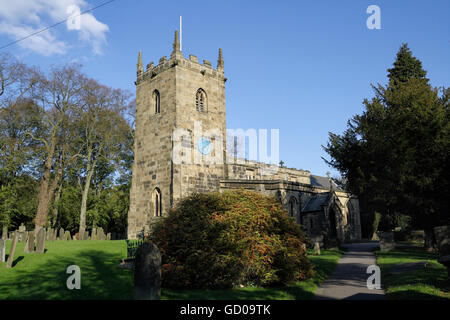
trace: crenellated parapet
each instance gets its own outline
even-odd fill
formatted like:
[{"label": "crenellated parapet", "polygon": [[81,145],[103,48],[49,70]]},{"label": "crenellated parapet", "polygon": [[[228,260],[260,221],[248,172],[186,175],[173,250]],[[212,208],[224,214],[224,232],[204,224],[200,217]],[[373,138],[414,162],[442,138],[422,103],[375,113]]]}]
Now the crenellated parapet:
[{"label": "crenellated parapet", "polygon": [[190,54],[188,58],[183,57],[180,46],[178,31],[175,31],[175,34],[172,52],[169,59],[165,56],[161,57],[157,65],[152,62],[148,63],[144,72],[142,61],[142,53],[139,51],[137,67],[137,79],[135,83],[137,85],[142,81],[156,77],[161,73],[171,68],[179,67],[200,73],[205,77],[219,78],[225,82],[227,80],[224,75],[224,66],[223,53],[221,47],[219,50],[219,54],[216,68],[214,68],[209,60],[204,59],[202,64],[197,57],[197,56]]}]

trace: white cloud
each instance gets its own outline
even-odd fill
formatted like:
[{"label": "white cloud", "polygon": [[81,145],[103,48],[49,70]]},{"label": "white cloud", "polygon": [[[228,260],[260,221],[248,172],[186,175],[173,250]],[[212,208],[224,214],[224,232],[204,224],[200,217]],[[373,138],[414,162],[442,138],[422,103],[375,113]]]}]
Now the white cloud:
[{"label": "white cloud", "polygon": [[[0,0],[0,33],[8,36],[13,40],[17,40],[41,29],[68,18],[67,8],[71,6],[77,6],[82,11],[92,7],[84,0]],[[65,23],[58,28],[64,28],[69,32],[77,32],[80,40],[90,45],[95,54],[102,54],[102,47],[106,42],[106,32],[110,30],[107,25],[99,21],[89,12],[80,16],[80,23],[79,28],[70,30]],[[51,29],[44,32],[40,33],[18,43],[22,47],[47,56],[54,54],[62,54],[66,52],[68,45],[63,39],[57,39],[56,33]]]},{"label": "white cloud", "polygon": [[[48,56],[55,54],[62,54],[66,52],[66,45],[64,42],[56,40],[54,36],[48,31],[44,31],[29,38],[19,43],[24,48],[29,49],[33,51],[43,55]],[[38,30],[28,26],[17,26],[10,24],[2,22],[0,25],[0,33],[6,34],[11,38],[15,39],[19,39],[27,36]]]}]

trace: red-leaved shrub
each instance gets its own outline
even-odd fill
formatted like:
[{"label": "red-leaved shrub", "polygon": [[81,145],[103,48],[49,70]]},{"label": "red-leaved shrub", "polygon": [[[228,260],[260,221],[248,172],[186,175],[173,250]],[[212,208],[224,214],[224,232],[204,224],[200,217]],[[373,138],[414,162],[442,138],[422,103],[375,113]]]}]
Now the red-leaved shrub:
[{"label": "red-leaved shrub", "polygon": [[286,212],[275,198],[266,196],[256,192],[239,190],[220,193],[194,194],[182,200],[170,214],[156,223],[149,238],[159,247],[162,255],[163,286],[169,288],[229,288],[239,284],[265,286],[281,284],[304,279],[312,275],[312,267],[302,246],[307,240],[302,230]]}]

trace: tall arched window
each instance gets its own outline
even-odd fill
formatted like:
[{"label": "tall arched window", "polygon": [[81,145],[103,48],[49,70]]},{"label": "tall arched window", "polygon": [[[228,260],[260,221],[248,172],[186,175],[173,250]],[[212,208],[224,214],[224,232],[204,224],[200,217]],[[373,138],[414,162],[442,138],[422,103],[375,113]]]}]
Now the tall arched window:
[{"label": "tall arched window", "polygon": [[155,90],[153,94],[153,99],[155,114],[159,114],[160,112],[160,95],[158,90]]},{"label": "tall arched window", "polygon": [[159,188],[155,188],[152,195],[152,200],[154,208],[154,215],[155,217],[159,217],[162,216],[162,211],[161,196],[161,192]]},{"label": "tall arched window", "polygon": [[200,88],[200,89],[197,90],[196,97],[196,111],[205,112],[207,111],[207,98],[206,94],[204,90]]},{"label": "tall arched window", "polygon": [[298,209],[297,201],[295,197],[291,197],[289,201],[289,208],[288,208],[290,216],[295,218],[296,220],[297,218],[297,207]]}]

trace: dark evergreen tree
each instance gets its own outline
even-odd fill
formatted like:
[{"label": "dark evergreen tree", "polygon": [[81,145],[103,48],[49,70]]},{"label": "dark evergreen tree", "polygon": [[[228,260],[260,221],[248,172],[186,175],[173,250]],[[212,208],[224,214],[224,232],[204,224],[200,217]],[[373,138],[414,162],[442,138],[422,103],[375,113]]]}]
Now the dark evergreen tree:
[{"label": "dark evergreen tree", "polygon": [[[430,86],[420,60],[414,57],[405,43],[399,51],[393,68],[388,69],[389,84],[385,86],[373,86],[376,97],[364,101],[365,111],[351,119],[343,135],[330,134],[329,142],[324,148],[331,158],[327,163],[339,170],[346,179],[349,190],[359,196],[362,210],[374,219],[376,211],[380,213],[382,217],[380,226],[385,229],[390,229],[408,221],[413,228],[425,229],[427,236],[426,246],[432,246],[432,228],[437,225],[448,222],[449,216],[448,183],[448,168],[450,144],[449,127],[448,89],[439,97],[438,91]],[[369,228],[373,221],[368,221]]]}]

